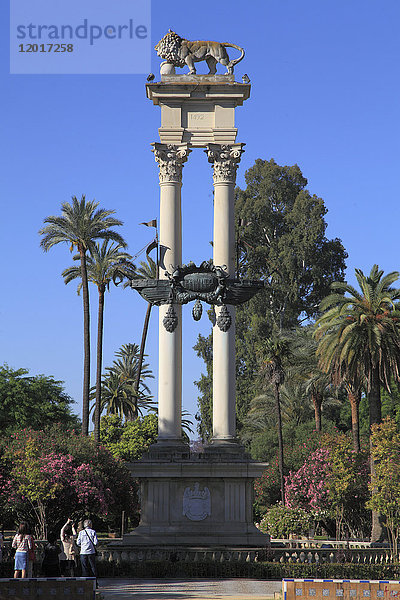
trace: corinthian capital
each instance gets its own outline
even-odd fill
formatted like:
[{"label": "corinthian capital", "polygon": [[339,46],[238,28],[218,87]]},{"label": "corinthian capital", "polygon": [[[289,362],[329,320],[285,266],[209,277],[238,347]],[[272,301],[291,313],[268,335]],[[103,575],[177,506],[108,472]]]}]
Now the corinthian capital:
[{"label": "corinthian capital", "polygon": [[186,161],[191,150],[189,149],[188,144],[178,144],[180,145],[165,144],[156,142],[152,144],[155,159],[159,166],[159,175],[160,183],[180,183],[182,180],[182,169],[183,165]]},{"label": "corinthian capital", "polygon": [[229,145],[214,144],[210,143],[205,151],[208,157],[208,161],[213,164],[213,174],[214,184],[219,183],[235,183],[236,179],[236,172],[241,156],[244,151],[243,146],[246,144],[242,143]]}]

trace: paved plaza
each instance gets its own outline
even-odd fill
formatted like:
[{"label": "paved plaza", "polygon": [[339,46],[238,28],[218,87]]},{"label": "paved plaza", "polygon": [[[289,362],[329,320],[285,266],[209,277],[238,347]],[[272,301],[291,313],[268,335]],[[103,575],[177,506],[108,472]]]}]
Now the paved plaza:
[{"label": "paved plaza", "polygon": [[214,579],[210,580],[200,579],[189,580],[179,579],[99,579],[99,586],[98,591],[105,600],[179,600],[183,599],[206,600],[212,599],[233,600],[265,600],[274,598],[274,594],[280,592],[282,588],[282,581],[271,581],[248,579]]}]

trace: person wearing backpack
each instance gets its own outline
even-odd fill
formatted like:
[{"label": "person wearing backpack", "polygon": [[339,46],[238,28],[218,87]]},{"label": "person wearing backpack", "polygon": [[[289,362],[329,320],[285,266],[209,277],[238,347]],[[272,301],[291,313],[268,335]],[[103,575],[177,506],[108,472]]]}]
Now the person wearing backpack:
[{"label": "person wearing backpack", "polygon": [[95,557],[97,553],[96,546],[98,542],[97,536],[95,531],[92,527],[92,520],[85,520],[83,524],[83,529],[79,532],[76,544],[80,549],[80,557],[82,569],[82,577],[96,577],[96,570]]}]

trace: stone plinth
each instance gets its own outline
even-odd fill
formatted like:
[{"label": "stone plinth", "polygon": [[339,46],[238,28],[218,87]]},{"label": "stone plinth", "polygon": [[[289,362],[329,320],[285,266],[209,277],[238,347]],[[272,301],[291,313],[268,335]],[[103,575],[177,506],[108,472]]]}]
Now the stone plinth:
[{"label": "stone plinth", "polygon": [[267,465],[242,458],[228,462],[229,458],[212,460],[210,456],[194,455],[187,460],[172,461],[162,460],[144,460],[128,464],[132,477],[141,480],[141,521],[137,528],[124,536],[123,540],[113,545],[134,546],[166,545],[215,547],[222,546],[260,547],[265,545],[270,539],[256,528],[253,522],[253,480],[260,476]]},{"label": "stone plinth", "polygon": [[160,82],[147,84],[146,89],[148,98],[161,107],[161,125],[159,132],[161,143],[174,144],[188,143],[194,147],[206,147],[208,143],[227,144],[234,144],[236,139],[237,131],[235,127],[235,108],[242,105],[245,100],[250,96],[250,84],[236,83],[233,75],[163,75]]}]

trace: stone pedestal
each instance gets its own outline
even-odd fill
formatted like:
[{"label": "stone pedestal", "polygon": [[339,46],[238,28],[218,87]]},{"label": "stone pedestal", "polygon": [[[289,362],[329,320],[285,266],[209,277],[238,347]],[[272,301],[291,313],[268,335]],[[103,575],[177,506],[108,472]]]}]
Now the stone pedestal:
[{"label": "stone pedestal", "polygon": [[252,510],[253,496],[253,480],[261,475],[267,465],[243,459],[223,462],[219,460],[206,459],[200,454],[178,462],[145,460],[128,465],[134,478],[139,478],[141,482],[141,521],[137,528],[125,535],[121,544],[137,546],[168,545],[209,547],[224,546],[258,547],[266,544],[268,537],[263,534],[254,526]]},{"label": "stone pedestal", "polygon": [[250,84],[236,83],[233,75],[162,75],[161,82],[146,84],[147,97],[161,107],[161,125],[159,129],[160,141],[167,144],[180,144],[187,141],[192,147],[205,147],[208,143],[227,144],[235,143],[237,132],[235,125],[235,108],[242,105],[245,100],[250,96]]}]

